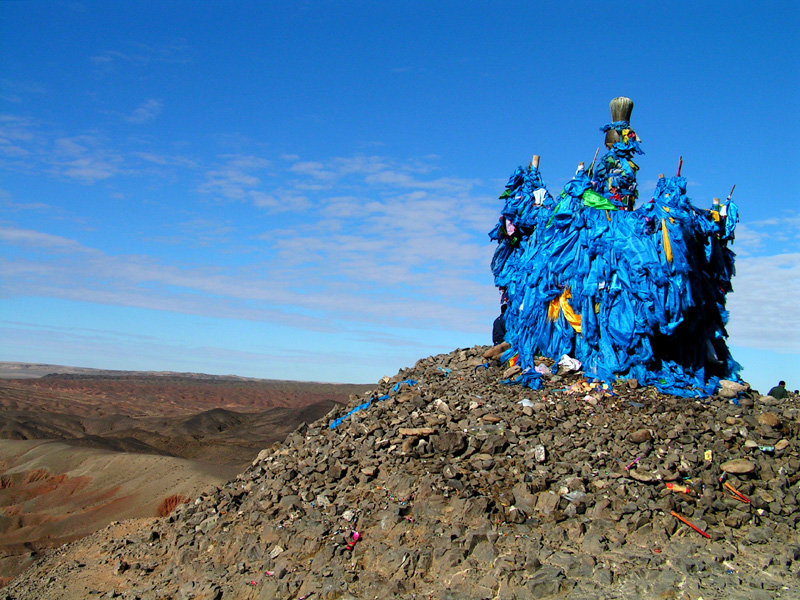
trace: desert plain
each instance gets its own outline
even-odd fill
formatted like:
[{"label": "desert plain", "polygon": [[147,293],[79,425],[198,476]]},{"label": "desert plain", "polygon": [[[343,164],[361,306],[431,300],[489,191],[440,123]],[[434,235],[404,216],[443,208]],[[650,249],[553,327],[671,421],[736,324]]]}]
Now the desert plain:
[{"label": "desert plain", "polygon": [[262,449],[282,440],[301,424],[313,422],[369,386],[266,380],[184,373],[105,371],[61,366],[0,362],[0,586],[5,584],[37,560],[44,551],[84,537],[116,520],[161,516],[208,488],[223,484],[243,470]]}]

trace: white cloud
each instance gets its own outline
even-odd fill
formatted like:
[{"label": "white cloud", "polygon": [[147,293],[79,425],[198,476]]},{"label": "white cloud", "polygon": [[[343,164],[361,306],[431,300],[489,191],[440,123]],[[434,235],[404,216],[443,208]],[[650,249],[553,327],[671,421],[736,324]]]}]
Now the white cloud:
[{"label": "white cloud", "polygon": [[148,99],[138,107],[129,115],[125,117],[125,120],[131,123],[142,124],[152,121],[160,114],[164,104],[154,99]]},{"label": "white cloud", "polygon": [[178,155],[166,155],[150,152],[133,152],[131,155],[140,159],[146,162],[161,166],[174,166],[190,168],[195,168],[197,165],[197,161],[189,157]]},{"label": "white cloud", "polygon": [[[17,212],[22,211],[34,211],[51,213],[57,210],[53,205],[41,202],[24,202],[20,203],[7,201],[4,201],[2,205],[8,210]],[[10,194],[0,189],[0,199],[10,198]]]},{"label": "white cloud", "polygon": [[736,263],[736,276],[733,280],[734,292],[728,296],[728,305],[731,315],[728,329],[733,345],[783,352],[800,353],[800,313],[797,309],[797,300],[800,296],[800,252],[777,255],[739,258]]},{"label": "white cloud", "polygon": [[[329,328],[334,323],[349,323],[348,328],[370,323],[374,326],[437,326],[471,330],[483,327],[474,305],[492,302],[489,270],[490,244],[475,241],[475,231],[462,231],[461,214],[483,213],[491,223],[494,215],[480,206],[482,200],[466,197],[429,197],[426,192],[414,192],[378,202],[359,196],[337,196],[321,202],[320,220],[306,211],[308,199],[285,189],[273,196],[249,190],[246,194],[254,203],[290,209],[307,216],[276,222],[260,238],[259,254],[265,262],[236,268],[210,264],[192,267],[168,264],[146,256],[113,256],[66,238],[21,229],[3,228],[0,237],[6,244],[49,250],[54,256],[31,255],[25,260],[2,266],[11,293],[52,296],[206,314],[227,315],[258,319],[285,319],[284,305],[307,309],[317,316],[303,318],[308,328]],[[196,230],[210,240],[228,235],[230,229],[213,227],[207,220],[188,223],[182,236]],[[488,286],[475,284],[475,272],[483,273]],[[258,183],[246,177],[241,185]]]},{"label": "white cloud", "polygon": [[118,173],[122,163],[122,157],[107,148],[102,137],[94,133],[71,136],[57,135],[50,131],[45,131],[42,124],[31,119],[12,115],[2,115],[0,119],[0,156],[4,156],[8,159],[1,166],[32,174],[64,177],[86,183],[93,183],[99,180],[110,178]]},{"label": "white cloud", "polygon": [[324,170],[322,163],[311,161],[307,161],[303,162],[295,162],[290,168],[291,171],[298,174],[310,176],[316,179],[327,180],[332,180],[335,176],[333,172]]},{"label": "white cloud", "polygon": [[24,100],[23,96],[32,94],[41,95],[47,92],[45,87],[36,83],[24,82],[6,79],[0,79],[0,98],[9,102],[20,104]]},{"label": "white cloud", "polygon": [[4,155],[9,158],[26,158],[31,154],[30,145],[35,139],[34,131],[35,127],[32,121],[28,118],[22,117],[15,115],[4,114],[0,116],[0,155]]},{"label": "white cloud", "polygon": [[739,223],[736,228],[736,239],[733,248],[740,257],[790,252],[800,245],[800,217],[792,213],[786,211],[779,217]]},{"label": "white cloud", "polygon": [[[482,332],[487,328],[485,311],[496,302],[489,265],[493,249],[485,233],[496,219],[497,206],[472,191],[480,182],[450,177],[434,177],[436,156],[400,162],[376,156],[337,157],[329,160],[302,160],[294,155],[276,163],[257,155],[244,153],[221,155],[216,165],[207,168],[197,191],[252,205],[267,214],[246,226],[238,221],[216,224],[201,215],[176,228],[167,237],[150,236],[149,241],[216,248],[205,263],[194,261],[190,266],[148,256],[116,255],[81,245],[78,241],[31,232],[14,234],[7,230],[3,243],[20,248],[37,247],[37,252],[20,252],[24,259],[2,264],[8,294],[48,296],[198,314],[285,323],[287,306],[303,312],[295,324],[314,330],[359,330],[364,335],[390,327]],[[54,143],[59,171],[90,182],[122,171],[122,159],[104,149],[99,135],[61,136]],[[137,158],[162,167],[174,164],[177,160],[159,152],[139,152]],[[318,190],[302,187],[305,180],[319,181]],[[261,233],[252,233],[254,223],[264,224]],[[226,256],[237,257],[228,264]]]},{"label": "white cloud", "polygon": [[123,161],[122,157],[106,149],[101,139],[93,134],[55,139],[54,145],[55,155],[49,159],[54,169],[58,174],[88,184],[92,184],[99,180],[107,179],[118,174]]},{"label": "white cloud", "polygon": [[131,57],[121,52],[112,50],[107,50],[98,55],[90,57],[90,61],[98,65],[109,65],[118,60],[122,60],[124,61],[131,60]]},{"label": "white cloud", "polygon": [[331,162],[334,170],[343,175],[354,173],[369,174],[379,172],[388,168],[388,163],[386,159],[378,156],[366,156],[361,155],[352,157],[340,157],[334,158]]},{"label": "white cloud", "polygon": [[226,160],[228,165],[232,168],[244,170],[262,170],[267,169],[272,165],[271,161],[262,157],[251,155],[223,155],[222,158]]},{"label": "white cloud", "polygon": [[62,166],[61,173],[67,177],[77,179],[90,184],[103,179],[107,179],[114,176],[118,172],[117,168],[113,163],[98,157],[91,157],[87,156],[63,162]]},{"label": "white cloud", "polygon": [[0,241],[16,246],[20,246],[37,249],[63,250],[80,251],[84,249],[79,243],[64,237],[27,229],[23,229],[9,226],[0,227]]},{"label": "white cloud", "polygon": [[271,167],[271,162],[260,157],[249,155],[224,155],[222,164],[215,168],[208,171],[205,176],[205,182],[197,189],[204,193],[218,194],[228,199],[244,199],[257,190],[261,183],[261,178],[253,173],[263,171]]},{"label": "white cloud", "polygon": [[248,188],[252,188],[260,183],[260,179],[256,176],[250,175],[239,170],[230,168],[226,168],[218,170],[211,170],[206,175],[206,182],[201,186],[200,190],[206,192],[217,193],[227,198],[234,199],[239,199],[245,196]]},{"label": "white cloud", "polygon": [[276,190],[272,193],[266,193],[258,191],[252,191],[248,192],[248,196],[256,207],[276,213],[294,211],[304,211],[308,209],[310,205],[309,199],[305,196],[296,192],[287,190]]},{"label": "white cloud", "polygon": [[183,64],[191,62],[190,49],[183,41],[171,44],[151,45],[139,43],[131,43],[125,46],[125,50],[106,50],[96,55],[90,57],[90,61],[97,66],[106,69],[111,69],[119,63],[127,63],[141,65],[147,65],[154,62],[165,63]]},{"label": "white cloud", "polygon": [[736,238],[734,248],[739,256],[746,256],[751,254],[760,252],[763,248],[764,234],[756,228],[743,223],[736,226]]}]

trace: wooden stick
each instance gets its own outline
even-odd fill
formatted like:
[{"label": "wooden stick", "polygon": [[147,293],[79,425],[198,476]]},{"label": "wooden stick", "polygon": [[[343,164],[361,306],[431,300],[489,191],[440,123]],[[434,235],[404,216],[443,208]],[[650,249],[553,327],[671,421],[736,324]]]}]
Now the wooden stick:
[{"label": "wooden stick", "polygon": [[540,157],[539,155],[533,155],[531,163],[532,166],[538,169],[539,165]]},{"label": "wooden stick", "polygon": [[733,487],[729,482],[724,482],[724,487],[731,491],[734,498],[746,504],[750,504],[750,499],[746,496]]},{"label": "wooden stick", "polygon": [[729,201],[730,201],[732,195],[735,189],[736,185],[737,184],[734,184],[729,194],[728,195],[726,200]]},{"label": "wooden stick", "polygon": [[679,164],[677,172],[677,176],[679,177],[681,176],[682,164],[683,163],[682,156],[680,156],[679,159]]},{"label": "wooden stick", "polygon": [[589,165],[589,172],[591,173],[594,168],[594,161],[598,160],[597,159],[597,153],[600,152],[600,147],[598,146],[597,150],[594,151],[594,158],[592,159],[592,163],[593,164]]},{"label": "wooden stick", "polygon": [[710,535],[703,531],[699,528],[686,519],[684,518],[674,511],[671,511],[671,515],[677,518],[686,524],[705,537],[710,539],[711,537]]}]

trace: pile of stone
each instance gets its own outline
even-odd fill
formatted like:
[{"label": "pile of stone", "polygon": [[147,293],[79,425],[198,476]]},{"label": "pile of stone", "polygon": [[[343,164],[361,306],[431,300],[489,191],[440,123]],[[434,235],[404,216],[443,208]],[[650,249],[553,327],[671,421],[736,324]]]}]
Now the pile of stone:
[{"label": "pile of stone", "polygon": [[[249,469],[227,484],[197,498],[147,530],[119,539],[102,538],[102,566],[110,573],[106,584],[90,590],[109,597],[201,599],[242,598],[318,599],[429,598],[435,599],[622,598],[799,598],[800,455],[798,449],[800,402],[795,395],[780,402],[728,381],[717,397],[699,400],[670,397],[628,381],[609,390],[574,371],[546,376],[547,384],[538,391],[503,383],[504,366],[484,358],[485,346],[423,359],[316,423],[299,428],[282,443],[262,452]],[[5,590],[9,599],[56,598],[81,567],[59,561],[57,554],[16,580]],[[371,403],[331,428],[330,423],[371,399]]]}]

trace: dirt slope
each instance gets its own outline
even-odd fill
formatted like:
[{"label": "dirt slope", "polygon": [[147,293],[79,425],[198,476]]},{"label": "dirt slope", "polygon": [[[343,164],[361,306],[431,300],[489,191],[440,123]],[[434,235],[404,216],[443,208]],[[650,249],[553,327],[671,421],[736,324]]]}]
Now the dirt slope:
[{"label": "dirt slope", "polygon": [[203,490],[223,483],[235,474],[235,467],[170,457],[141,454],[128,454],[92,448],[78,448],[58,442],[36,440],[30,441],[0,440],[0,570],[7,578],[29,565],[42,550],[84,537],[115,520],[157,516],[159,506],[169,497],[175,495],[191,498]]},{"label": "dirt slope", "polygon": [[259,380],[194,374],[111,372],[99,373],[67,367],[65,374],[34,377],[51,371],[50,366],[1,363],[0,376],[10,374],[27,378],[0,380],[0,585],[32,562],[41,550],[80,538],[119,519],[156,516],[160,504],[170,496],[196,497],[204,488],[223,483],[246,467],[261,450],[282,440],[300,424],[316,420],[367,386]]}]

